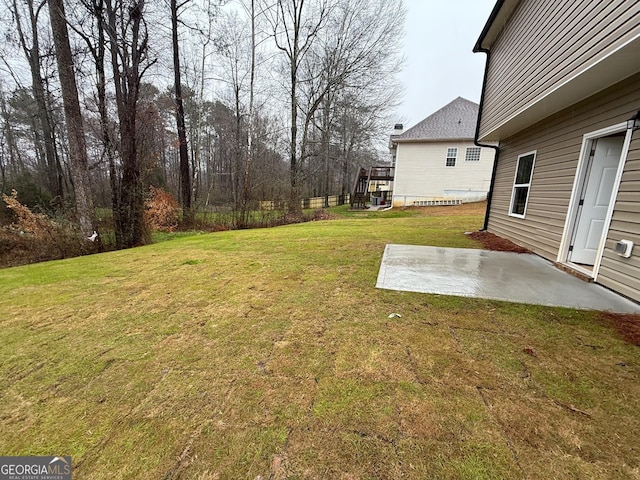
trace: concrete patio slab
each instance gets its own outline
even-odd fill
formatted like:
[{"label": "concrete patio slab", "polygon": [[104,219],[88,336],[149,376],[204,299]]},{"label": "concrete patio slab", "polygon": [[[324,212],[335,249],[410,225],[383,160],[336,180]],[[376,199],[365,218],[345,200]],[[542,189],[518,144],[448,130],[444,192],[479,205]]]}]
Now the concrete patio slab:
[{"label": "concrete patio slab", "polygon": [[639,305],[599,285],[583,281],[555,268],[551,263],[537,255],[469,249],[432,247],[389,244],[385,249],[377,281],[376,288],[395,290],[501,300],[505,301],[621,313],[640,313]]}]

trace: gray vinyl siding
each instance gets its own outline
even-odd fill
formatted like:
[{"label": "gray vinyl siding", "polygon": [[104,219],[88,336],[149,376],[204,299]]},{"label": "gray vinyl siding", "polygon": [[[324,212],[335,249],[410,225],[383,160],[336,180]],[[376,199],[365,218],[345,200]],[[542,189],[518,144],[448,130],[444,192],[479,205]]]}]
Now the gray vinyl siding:
[{"label": "gray vinyl siding", "polygon": [[[633,115],[640,106],[640,75],[636,75],[616,85],[550,117],[501,142],[488,228],[490,232],[511,240],[552,261],[556,261],[562,236],[584,134],[624,122]],[[636,300],[640,300],[640,131],[637,131],[630,149],[614,211],[613,219],[601,267],[597,281]],[[515,218],[508,215],[518,155],[537,150],[525,219]],[[623,259],[612,252],[613,244],[623,237],[638,243],[631,259]]]},{"label": "gray vinyl siding", "polygon": [[544,97],[564,80],[598,62],[607,55],[640,33],[640,3],[636,0],[576,0],[568,1],[546,0],[523,0],[516,9],[504,30],[491,48],[491,59],[489,63],[480,130],[480,139],[516,114]]}]

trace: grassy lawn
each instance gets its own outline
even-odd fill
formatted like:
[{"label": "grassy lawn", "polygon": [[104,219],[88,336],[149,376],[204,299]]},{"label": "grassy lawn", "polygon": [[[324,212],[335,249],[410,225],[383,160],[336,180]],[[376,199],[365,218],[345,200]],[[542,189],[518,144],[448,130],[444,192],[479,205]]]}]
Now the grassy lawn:
[{"label": "grassy lawn", "polygon": [[0,417],[0,453],[4,455],[73,455],[74,478],[211,479],[327,479],[640,478],[640,349],[622,340],[596,313],[462,298],[378,290],[374,288],[384,245],[398,243],[474,248],[478,246],[462,233],[482,226],[482,206],[372,213],[336,211],[341,219],[262,229],[184,236],[143,248],[0,270]]}]

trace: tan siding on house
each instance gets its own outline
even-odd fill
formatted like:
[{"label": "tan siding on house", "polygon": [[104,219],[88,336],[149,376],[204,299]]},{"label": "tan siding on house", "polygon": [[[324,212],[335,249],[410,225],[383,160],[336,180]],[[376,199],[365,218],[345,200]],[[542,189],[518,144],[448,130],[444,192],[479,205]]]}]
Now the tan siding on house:
[{"label": "tan siding on house", "polygon": [[[610,228],[608,234],[597,282],[640,302],[640,131],[636,131],[630,146],[622,178]],[[623,239],[634,241],[634,249],[630,258],[623,258],[614,252],[615,243]]]},{"label": "tan siding on house", "polygon": [[[527,247],[536,253],[552,261],[556,261],[564,228],[569,203],[584,135],[626,121],[640,106],[640,75],[635,75],[596,95],[556,114],[501,142],[491,210],[489,220],[489,231]],[[597,281],[636,300],[640,300],[640,259],[640,235],[640,131],[637,131],[630,150],[615,207],[611,230]],[[508,216],[511,194],[518,155],[537,150],[526,215],[524,219]],[[627,238],[639,243],[632,258],[626,261],[612,252],[614,242],[622,238]],[[628,272],[635,272],[629,279]]]},{"label": "tan siding on house", "polygon": [[633,0],[575,0],[568,2],[560,2],[556,0],[523,0],[514,12],[508,24],[492,47],[480,126],[480,138],[520,112],[543,98],[564,81],[596,64],[612,52],[640,34],[640,2]]}]

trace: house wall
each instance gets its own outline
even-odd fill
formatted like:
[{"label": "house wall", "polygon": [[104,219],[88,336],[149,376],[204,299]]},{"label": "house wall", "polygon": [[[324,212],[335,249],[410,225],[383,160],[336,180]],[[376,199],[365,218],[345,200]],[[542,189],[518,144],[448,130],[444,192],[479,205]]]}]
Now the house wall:
[{"label": "house wall", "polygon": [[[640,131],[636,131],[630,146],[618,194],[611,225],[608,235],[597,281],[602,284],[640,302],[640,160]],[[634,249],[630,258],[622,258],[614,252],[615,243],[623,239],[634,241]]]},{"label": "house wall", "polygon": [[[556,261],[562,236],[584,134],[627,121],[640,107],[640,75],[635,75],[618,84],[548,118],[500,142],[500,151],[488,228],[490,232],[509,239],[552,261]],[[611,227],[597,281],[636,300],[640,300],[640,246],[636,247],[634,254],[630,259],[623,259],[612,251],[614,243],[622,238],[640,242],[640,130],[634,136],[625,167],[616,203]],[[518,155],[537,150],[525,219],[508,216]]]},{"label": "house wall", "polygon": [[568,1],[546,0],[523,0],[517,7],[507,25],[491,49],[491,58],[489,62],[479,139],[524,109],[543,98],[564,81],[596,64],[612,52],[640,34],[640,2],[633,0],[576,0]]},{"label": "house wall", "polygon": [[[477,201],[485,198],[489,189],[494,155],[493,149],[481,148],[480,161],[465,161],[466,147],[476,147],[471,140],[467,142],[439,142],[399,143],[397,149],[393,199],[394,206],[414,205],[415,202],[444,199],[460,199],[466,201]],[[458,148],[456,164],[454,167],[446,167],[447,148]]]}]

